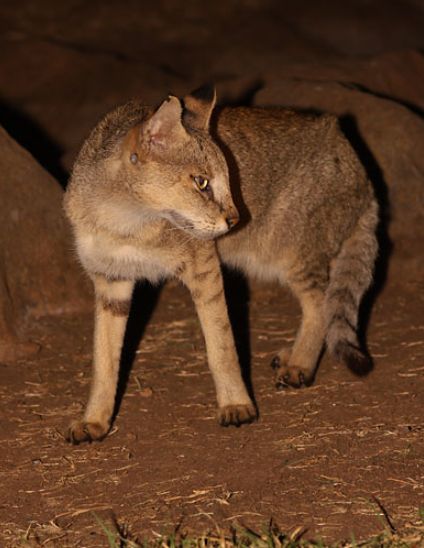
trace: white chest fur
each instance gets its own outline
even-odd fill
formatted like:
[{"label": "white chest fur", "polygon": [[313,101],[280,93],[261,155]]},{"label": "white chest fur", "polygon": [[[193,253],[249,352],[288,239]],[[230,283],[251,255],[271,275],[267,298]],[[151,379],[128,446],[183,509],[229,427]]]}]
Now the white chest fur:
[{"label": "white chest fur", "polygon": [[89,272],[100,274],[113,278],[140,279],[144,278],[154,283],[173,274],[175,269],[174,262],[167,251],[159,248],[145,248],[141,243],[116,239],[104,234],[79,234],[76,239],[78,254],[83,265]]}]

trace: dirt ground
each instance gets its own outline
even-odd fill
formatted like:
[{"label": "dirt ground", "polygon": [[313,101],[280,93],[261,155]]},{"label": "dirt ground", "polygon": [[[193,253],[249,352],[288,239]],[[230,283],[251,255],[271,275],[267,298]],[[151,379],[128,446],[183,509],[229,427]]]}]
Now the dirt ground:
[{"label": "dirt ground", "polygon": [[[38,358],[0,367],[1,383],[0,469],[2,489],[0,508],[1,535],[10,541],[30,528],[29,538],[36,536],[42,541],[57,538],[57,545],[103,546],[106,542],[93,512],[107,523],[113,520],[139,538],[172,531],[180,523],[181,530],[200,531],[226,528],[235,523],[259,529],[272,517],[283,530],[306,527],[306,538],[321,537],[328,540],[359,538],[381,531],[387,524],[376,500],[384,507],[396,529],[416,521],[424,500],[424,445],[422,412],[424,387],[424,289],[422,280],[412,280],[401,289],[390,283],[374,305],[369,332],[369,346],[375,360],[375,370],[361,379],[324,357],[314,386],[303,390],[275,391],[269,362],[276,348],[292,341],[300,312],[291,296],[279,287],[251,286],[249,316],[244,311],[246,284],[236,280],[229,287],[233,318],[240,318],[238,340],[245,344],[247,323],[251,337],[251,378],[261,418],[254,425],[225,429],[216,424],[213,383],[207,369],[201,331],[186,289],[170,283],[161,292],[138,349],[112,433],[101,443],[72,447],[65,443],[62,433],[68,422],[83,409],[90,379],[91,317],[65,317],[45,320],[33,326],[33,338],[44,346]],[[129,348],[137,336],[158,294],[145,287],[139,289],[132,315]]]},{"label": "dirt ground", "polygon": [[[238,428],[220,428],[215,419],[214,391],[200,328],[187,290],[171,282],[159,290],[140,285],[135,296],[124,353],[118,413],[111,433],[103,442],[71,447],[62,436],[69,422],[84,409],[91,375],[92,318],[89,302],[85,313],[31,319],[26,335],[42,348],[37,355],[0,366],[0,545],[108,546],[100,522],[140,540],[176,530],[200,533],[239,525],[261,530],[272,518],[282,530],[305,529],[304,537],[332,541],[364,538],[390,527],[400,530],[419,521],[419,510],[424,508],[424,255],[421,229],[398,217],[396,221],[411,238],[396,240],[389,262],[387,248],[382,247],[382,262],[391,265],[387,275],[380,264],[378,288],[364,305],[368,345],[375,367],[366,377],[357,377],[324,355],[313,387],[276,391],[269,362],[278,348],[293,341],[300,315],[298,305],[284,288],[250,283],[233,276],[227,276],[227,296],[244,372],[252,387],[261,417],[256,423]],[[375,98],[407,112],[422,127],[424,75],[414,70],[422,64],[424,9],[421,0],[379,2],[300,1],[293,3],[254,0],[207,3],[193,1],[120,2],[74,0],[66,2],[20,0],[0,7],[0,123],[64,185],[74,156],[91,126],[112,106],[141,93],[148,102],[157,102],[170,90],[181,94],[210,79],[217,81],[227,101],[244,96],[246,103],[256,77],[282,86],[288,72],[295,83],[313,72],[315,90],[318,75],[339,81],[340,67],[355,81],[365,65],[376,91]],[[414,174],[414,186],[423,181],[420,165],[408,161],[408,151],[400,141],[387,144],[382,180],[393,175],[405,197],[408,179],[395,169],[401,156]],[[411,196],[411,210],[419,213],[420,192]],[[408,52],[392,65],[385,53]],[[396,127],[396,118],[386,118],[387,127]],[[392,97],[404,92],[401,104]],[[383,141],[386,129],[377,127]]]}]

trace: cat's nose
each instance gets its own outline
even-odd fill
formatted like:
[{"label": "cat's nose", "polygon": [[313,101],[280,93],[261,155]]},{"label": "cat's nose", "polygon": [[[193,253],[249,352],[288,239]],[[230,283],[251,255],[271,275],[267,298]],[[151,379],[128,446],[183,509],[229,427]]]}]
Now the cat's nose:
[{"label": "cat's nose", "polygon": [[239,216],[234,214],[225,218],[228,228],[230,229],[236,225],[239,221]]}]

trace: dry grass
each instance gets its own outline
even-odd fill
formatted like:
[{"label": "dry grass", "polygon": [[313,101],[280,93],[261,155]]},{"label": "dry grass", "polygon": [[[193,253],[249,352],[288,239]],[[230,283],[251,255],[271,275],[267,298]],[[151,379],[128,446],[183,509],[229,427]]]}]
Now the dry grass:
[{"label": "dry grass", "polygon": [[[163,307],[146,332],[125,392],[124,404],[112,431],[104,443],[75,447],[66,446],[60,430],[81,411],[89,383],[91,319],[69,318],[55,319],[55,326],[38,322],[35,340],[44,341],[45,351],[35,360],[1,368],[2,450],[0,457],[0,476],[4,498],[0,507],[0,546],[88,547],[265,546],[297,547],[320,546],[406,546],[424,548],[423,520],[417,518],[417,507],[422,506],[424,490],[422,405],[424,346],[417,342],[423,330],[421,302],[397,295],[377,313],[383,319],[395,310],[390,329],[378,330],[369,338],[375,357],[387,353],[370,379],[356,379],[327,360],[322,362],[318,382],[306,391],[273,392],[268,358],[281,339],[292,339],[291,320],[280,317],[277,307],[269,317],[253,307],[252,323],[258,331],[252,349],[254,390],[260,405],[262,420],[246,429],[222,430],[215,425],[212,383],[206,365],[200,330],[193,326],[187,302],[170,291],[166,302],[184,318],[169,326],[163,318],[174,313]],[[273,515],[280,526],[260,527]],[[265,294],[254,302],[264,302]],[[174,531],[175,522],[182,525]]]},{"label": "dry grass", "polygon": [[319,539],[315,540],[307,539],[307,531],[300,527],[288,534],[281,532],[276,524],[270,521],[269,525],[260,532],[235,525],[227,532],[216,526],[216,531],[199,535],[182,533],[177,525],[173,533],[166,535],[157,533],[146,539],[135,535],[124,526],[120,526],[112,519],[106,519],[94,513],[90,516],[97,531],[96,537],[91,536],[91,541],[87,539],[73,539],[69,537],[70,531],[61,528],[53,522],[45,525],[33,524],[12,543],[7,546],[35,547],[44,546],[64,548],[78,546],[105,546],[112,548],[230,548],[364,548],[424,548],[424,507],[419,512],[420,516],[415,523],[408,524],[402,531],[396,531],[383,509],[380,515],[383,527],[382,533],[368,539],[358,540],[353,538],[331,543],[327,543]]}]

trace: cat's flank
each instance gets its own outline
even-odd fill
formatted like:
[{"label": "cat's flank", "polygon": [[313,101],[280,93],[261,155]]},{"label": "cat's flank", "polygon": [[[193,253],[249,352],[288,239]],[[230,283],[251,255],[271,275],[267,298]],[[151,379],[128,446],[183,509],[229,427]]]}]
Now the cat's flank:
[{"label": "cat's flank", "polygon": [[133,101],[111,112],[98,124],[80,151],[65,197],[65,209],[73,227],[79,259],[93,281],[96,295],[92,386],[84,416],[71,424],[67,436],[74,443],[102,438],[108,433],[114,409],[121,351],[134,285],[139,278],[155,282],[172,277],[180,279],[191,292],[206,342],[208,361],[216,388],[219,422],[223,425],[246,423],[256,419],[257,412],[243,383],[224,296],[221,261],[261,280],[278,280],[296,294],[304,314],[292,349],[281,348],[273,360],[277,385],[297,387],[311,383],[324,343],[335,358],[353,367],[366,365],[368,358],[360,348],[356,332],[360,299],[371,282],[376,252],[377,205],[367,175],[333,116],[300,114],[280,108],[215,108],[215,91],[204,87],[181,100],[171,95],[157,110]]}]

